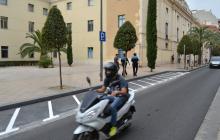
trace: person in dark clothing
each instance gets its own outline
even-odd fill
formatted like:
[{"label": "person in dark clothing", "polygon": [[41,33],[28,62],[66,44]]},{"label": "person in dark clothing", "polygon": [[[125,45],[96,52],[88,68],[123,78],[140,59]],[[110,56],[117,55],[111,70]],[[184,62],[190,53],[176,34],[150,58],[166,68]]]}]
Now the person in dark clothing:
[{"label": "person in dark clothing", "polygon": [[[105,74],[106,78],[105,78],[103,86],[101,88],[97,89],[97,92],[102,93],[104,93],[109,85],[111,85],[112,86],[108,88],[112,89],[111,90],[110,96],[105,96],[101,98],[103,99],[107,99],[110,101],[111,105],[110,112],[111,110],[111,126],[112,126],[109,133],[110,136],[114,136],[117,132],[117,125],[116,127],[117,121],[117,110],[121,107],[122,107],[129,97],[128,90],[128,83],[122,76],[118,74],[118,70],[116,65],[112,62],[109,62],[104,66],[105,70]],[[116,81],[118,81],[117,84],[112,85],[110,84]]]},{"label": "person in dark clothing", "polygon": [[171,62],[173,65],[174,61],[174,55],[172,55],[171,58]]},{"label": "person in dark clothing", "polygon": [[134,53],[132,59],[131,58],[133,70],[133,76],[137,76],[138,68],[138,66],[139,58],[138,58],[136,53]]},{"label": "person in dark clothing", "polygon": [[114,58],[114,62],[117,66],[119,71],[120,68],[119,65],[119,57],[117,53],[116,56]]},{"label": "person in dark clothing", "polygon": [[121,63],[123,68],[122,75],[123,76],[127,75],[126,66],[127,68],[127,62],[130,66],[130,63],[128,59],[125,54],[124,54],[122,58],[121,59]]}]

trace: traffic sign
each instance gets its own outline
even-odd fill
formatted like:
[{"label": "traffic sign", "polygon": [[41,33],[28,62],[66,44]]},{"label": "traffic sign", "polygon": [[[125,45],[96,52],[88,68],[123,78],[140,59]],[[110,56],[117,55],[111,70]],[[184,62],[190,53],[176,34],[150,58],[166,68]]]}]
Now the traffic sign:
[{"label": "traffic sign", "polygon": [[101,30],[99,35],[100,37],[100,41],[105,42],[106,40],[106,32],[101,32]]}]

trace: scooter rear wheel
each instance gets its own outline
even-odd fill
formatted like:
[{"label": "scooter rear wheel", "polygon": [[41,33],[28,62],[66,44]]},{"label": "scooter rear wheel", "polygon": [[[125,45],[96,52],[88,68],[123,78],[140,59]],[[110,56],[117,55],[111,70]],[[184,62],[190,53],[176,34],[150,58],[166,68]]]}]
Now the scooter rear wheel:
[{"label": "scooter rear wheel", "polygon": [[72,140],[98,140],[99,138],[98,134],[94,132],[83,132],[85,133],[78,134],[76,135],[75,133]]}]

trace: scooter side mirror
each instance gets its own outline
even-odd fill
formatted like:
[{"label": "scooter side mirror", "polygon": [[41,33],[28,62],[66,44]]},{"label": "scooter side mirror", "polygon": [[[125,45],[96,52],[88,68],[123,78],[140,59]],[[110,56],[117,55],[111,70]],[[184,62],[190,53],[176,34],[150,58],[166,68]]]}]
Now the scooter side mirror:
[{"label": "scooter side mirror", "polygon": [[89,77],[86,77],[87,82],[91,88],[91,81]]}]

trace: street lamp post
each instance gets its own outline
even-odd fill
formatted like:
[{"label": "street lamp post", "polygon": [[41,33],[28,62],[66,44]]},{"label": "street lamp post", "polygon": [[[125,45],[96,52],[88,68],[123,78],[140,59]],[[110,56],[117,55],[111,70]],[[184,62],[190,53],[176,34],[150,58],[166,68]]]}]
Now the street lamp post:
[{"label": "street lamp post", "polygon": [[184,69],[186,69],[186,46],[184,44]]},{"label": "street lamp post", "polygon": [[[104,41],[100,40],[100,81],[103,81],[103,42]],[[104,31],[103,30],[103,20],[102,22],[103,18],[103,0],[100,0],[100,32]]]}]

